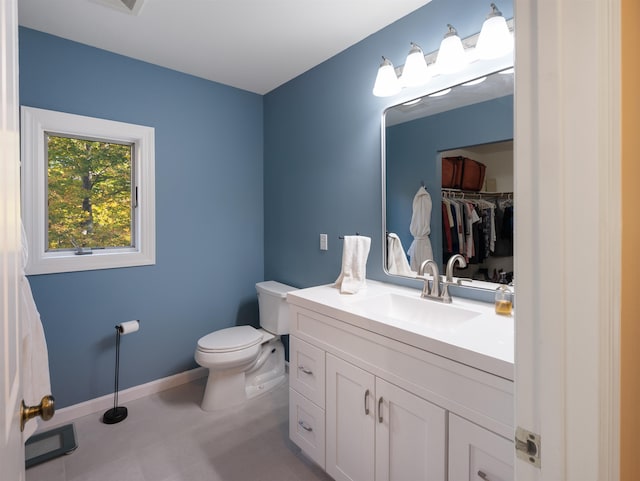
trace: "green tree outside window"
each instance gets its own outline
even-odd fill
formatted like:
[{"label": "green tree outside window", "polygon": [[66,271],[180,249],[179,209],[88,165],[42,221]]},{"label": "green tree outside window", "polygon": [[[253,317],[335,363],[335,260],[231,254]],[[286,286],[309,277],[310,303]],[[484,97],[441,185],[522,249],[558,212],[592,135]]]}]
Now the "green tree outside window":
[{"label": "green tree outside window", "polygon": [[47,138],[48,160],[48,233],[47,246],[49,250],[66,249],[74,249],[74,243],[83,247],[130,247],[135,245],[132,236],[132,145],[95,140],[89,140],[49,134]]}]

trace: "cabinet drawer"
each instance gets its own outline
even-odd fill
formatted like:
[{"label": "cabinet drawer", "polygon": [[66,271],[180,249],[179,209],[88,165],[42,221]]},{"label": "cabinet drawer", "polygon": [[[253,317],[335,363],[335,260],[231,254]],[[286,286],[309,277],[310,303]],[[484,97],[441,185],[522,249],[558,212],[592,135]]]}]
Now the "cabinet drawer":
[{"label": "cabinet drawer", "polygon": [[485,479],[493,481],[510,481],[514,479],[513,459],[515,455],[514,443],[460,417],[450,413],[449,418],[449,479],[459,481],[469,480],[478,481]]},{"label": "cabinet drawer", "polygon": [[325,352],[294,336],[290,336],[290,371],[289,380],[290,386],[320,407],[324,409],[325,401]]},{"label": "cabinet drawer", "polygon": [[291,388],[289,389],[289,436],[292,441],[306,453],[306,455],[319,465],[325,470],[325,411]]}]

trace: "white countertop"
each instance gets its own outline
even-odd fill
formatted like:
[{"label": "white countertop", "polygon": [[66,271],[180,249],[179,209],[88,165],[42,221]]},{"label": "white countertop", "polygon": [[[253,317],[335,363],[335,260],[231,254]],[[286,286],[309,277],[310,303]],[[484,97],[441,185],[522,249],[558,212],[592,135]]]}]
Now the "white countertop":
[{"label": "white countertop", "polygon": [[[339,289],[329,285],[318,286],[289,292],[287,296],[288,303],[315,311],[364,329],[510,380],[514,380],[514,317],[496,315],[492,304],[454,297],[452,304],[444,304],[426,299],[420,299],[420,290],[367,279],[366,287],[355,294],[341,294]],[[453,321],[448,324],[446,319],[435,323],[396,318],[386,314],[384,308],[377,311],[369,308],[389,294],[416,298],[419,302],[413,303],[419,307],[423,301],[425,311],[430,309],[441,313],[451,309],[458,312],[474,311],[474,318],[462,322]]]}]

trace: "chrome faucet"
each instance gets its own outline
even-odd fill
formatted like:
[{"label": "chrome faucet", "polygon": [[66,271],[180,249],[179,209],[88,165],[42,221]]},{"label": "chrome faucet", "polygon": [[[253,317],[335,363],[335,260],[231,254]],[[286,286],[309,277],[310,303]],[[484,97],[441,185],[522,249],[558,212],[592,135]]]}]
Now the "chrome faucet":
[{"label": "chrome faucet", "polygon": [[[418,273],[418,277],[424,280],[424,284],[421,296],[423,298],[427,298],[435,300],[441,300],[439,289],[439,280],[440,280],[438,267],[434,260],[428,259],[421,263]],[[429,286],[429,279],[425,275],[425,273],[428,269],[431,273],[433,279],[431,289]]]},{"label": "chrome faucet", "polygon": [[[451,303],[452,299],[448,291],[449,285],[454,284],[453,277],[453,271],[457,263],[461,268],[465,268],[467,265],[466,259],[460,254],[456,254],[449,259],[447,263],[445,274],[445,279],[443,283],[443,288],[441,298],[444,303]],[[457,284],[460,284],[459,279]]]}]

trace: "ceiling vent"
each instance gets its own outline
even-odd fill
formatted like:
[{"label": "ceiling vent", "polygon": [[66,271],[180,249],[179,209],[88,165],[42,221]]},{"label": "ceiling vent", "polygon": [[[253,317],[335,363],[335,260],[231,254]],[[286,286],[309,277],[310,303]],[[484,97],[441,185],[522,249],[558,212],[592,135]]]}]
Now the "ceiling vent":
[{"label": "ceiling vent", "polygon": [[133,15],[138,15],[143,7],[145,0],[90,0],[91,2],[106,6],[125,13]]}]

